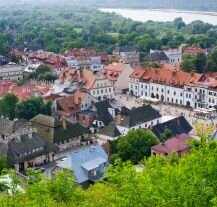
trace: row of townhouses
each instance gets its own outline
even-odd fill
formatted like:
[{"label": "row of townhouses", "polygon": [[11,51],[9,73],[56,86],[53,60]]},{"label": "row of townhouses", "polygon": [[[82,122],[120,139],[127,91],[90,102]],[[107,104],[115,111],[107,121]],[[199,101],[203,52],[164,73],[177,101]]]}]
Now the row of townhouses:
[{"label": "row of townhouses", "polygon": [[143,96],[155,98],[163,102],[184,106],[195,108],[205,108],[214,107],[217,103],[217,80],[216,73],[201,74],[193,72],[189,73],[181,71],[172,70],[165,67],[161,67],[160,69],[152,68],[148,68],[144,69],[140,68],[134,70],[134,71],[129,78],[129,94],[139,97]]}]

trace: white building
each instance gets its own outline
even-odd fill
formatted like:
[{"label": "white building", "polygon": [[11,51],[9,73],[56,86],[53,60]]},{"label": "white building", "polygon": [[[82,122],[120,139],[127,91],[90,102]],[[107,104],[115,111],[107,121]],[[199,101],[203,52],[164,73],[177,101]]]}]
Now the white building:
[{"label": "white building", "polygon": [[135,69],[131,75],[129,79],[129,86],[130,94],[138,97],[145,96],[155,98],[163,102],[167,103],[195,108],[208,108],[217,105],[217,78],[213,78],[213,74],[209,75],[206,74],[190,73],[179,71],[173,71],[165,68],[157,69],[152,69]]},{"label": "white building", "polygon": [[17,63],[12,63],[12,62],[6,65],[2,66],[0,66],[0,80],[19,80],[23,79],[23,76],[24,66],[20,65],[15,64]]},{"label": "white building", "polygon": [[176,49],[173,49],[163,50],[165,54],[166,54],[169,59],[169,64],[176,64],[182,60],[182,49],[180,48]]}]

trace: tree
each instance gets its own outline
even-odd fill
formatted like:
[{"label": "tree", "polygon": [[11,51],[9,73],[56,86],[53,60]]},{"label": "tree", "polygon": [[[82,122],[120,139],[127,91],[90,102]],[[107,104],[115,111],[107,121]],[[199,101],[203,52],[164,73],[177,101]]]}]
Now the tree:
[{"label": "tree", "polygon": [[35,72],[28,74],[30,75],[26,78],[29,79],[35,79],[39,80],[52,81],[56,80],[58,78],[54,75],[53,74],[51,68],[44,64],[41,65],[37,68]]},{"label": "tree", "polygon": [[133,163],[137,163],[145,157],[149,157],[151,154],[150,147],[157,144],[158,142],[157,138],[154,136],[152,132],[148,130],[138,129],[136,130],[132,130],[128,132],[128,134],[118,139],[115,144],[117,146],[113,146],[113,148],[116,154],[120,157],[122,161],[126,161],[129,160],[133,162]]},{"label": "tree", "polygon": [[195,66],[194,62],[194,58],[192,56],[188,55],[186,55],[185,57],[184,55],[181,65],[181,69],[186,72],[190,72],[196,69]]},{"label": "tree", "polygon": [[198,73],[204,73],[206,68],[206,63],[207,59],[205,54],[203,53],[198,53],[195,58],[194,62],[195,68]]},{"label": "tree", "polygon": [[23,118],[28,120],[39,114],[50,115],[51,115],[51,102],[44,103],[42,98],[40,97],[31,97],[31,98],[24,101],[20,102],[16,105],[16,116],[19,118]]},{"label": "tree", "polygon": [[7,170],[9,167],[8,158],[6,156],[2,156],[1,158],[0,156],[0,175],[5,171],[3,170]]},{"label": "tree", "polygon": [[160,141],[165,141],[172,137],[173,135],[171,130],[169,129],[165,129],[164,131],[160,136]]},{"label": "tree", "polygon": [[16,105],[18,102],[18,97],[11,93],[6,93],[8,94],[4,95],[2,99],[0,99],[0,115],[1,115],[10,119],[11,120],[15,118],[15,113]]},{"label": "tree", "polygon": [[207,71],[211,71],[216,72],[217,70],[217,47],[215,48],[214,48],[211,54],[209,54],[207,61],[206,69]]}]

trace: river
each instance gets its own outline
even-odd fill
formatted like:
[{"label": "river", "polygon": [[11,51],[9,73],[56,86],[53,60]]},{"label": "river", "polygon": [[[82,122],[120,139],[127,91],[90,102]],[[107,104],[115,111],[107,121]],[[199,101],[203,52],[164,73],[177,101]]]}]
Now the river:
[{"label": "river", "polygon": [[170,10],[158,10],[138,9],[119,9],[102,8],[100,11],[112,13],[113,12],[117,14],[121,15],[124,17],[132,19],[132,20],[145,22],[149,20],[156,21],[164,22],[171,21],[178,17],[182,17],[183,21],[188,24],[196,20],[201,20],[201,21],[215,25],[217,25],[217,12],[210,12],[194,11],[190,11]]}]

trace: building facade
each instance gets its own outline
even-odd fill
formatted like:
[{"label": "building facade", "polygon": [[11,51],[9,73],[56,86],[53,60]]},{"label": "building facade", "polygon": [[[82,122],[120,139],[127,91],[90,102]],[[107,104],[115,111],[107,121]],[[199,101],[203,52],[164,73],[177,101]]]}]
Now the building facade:
[{"label": "building facade", "polygon": [[9,64],[0,67],[0,80],[22,80],[23,78],[23,76],[24,66],[15,64],[16,63],[7,63]]},{"label": "building facade", "polygon": [[214,107],[217,103],[217,78],[214,77],[213,74],[208,75],[206,74],[200,74],[192,72],[190,73],[179,71],[172,70],[164,68],[157,69],[153,68],[149,68],[145,69],[136,69],[131,75],[129,79],[129,88],[130,94],[140,98],[141,96],[155,98],[162,102],[177,105],[190,107],[195,108],[207,108]]}]

